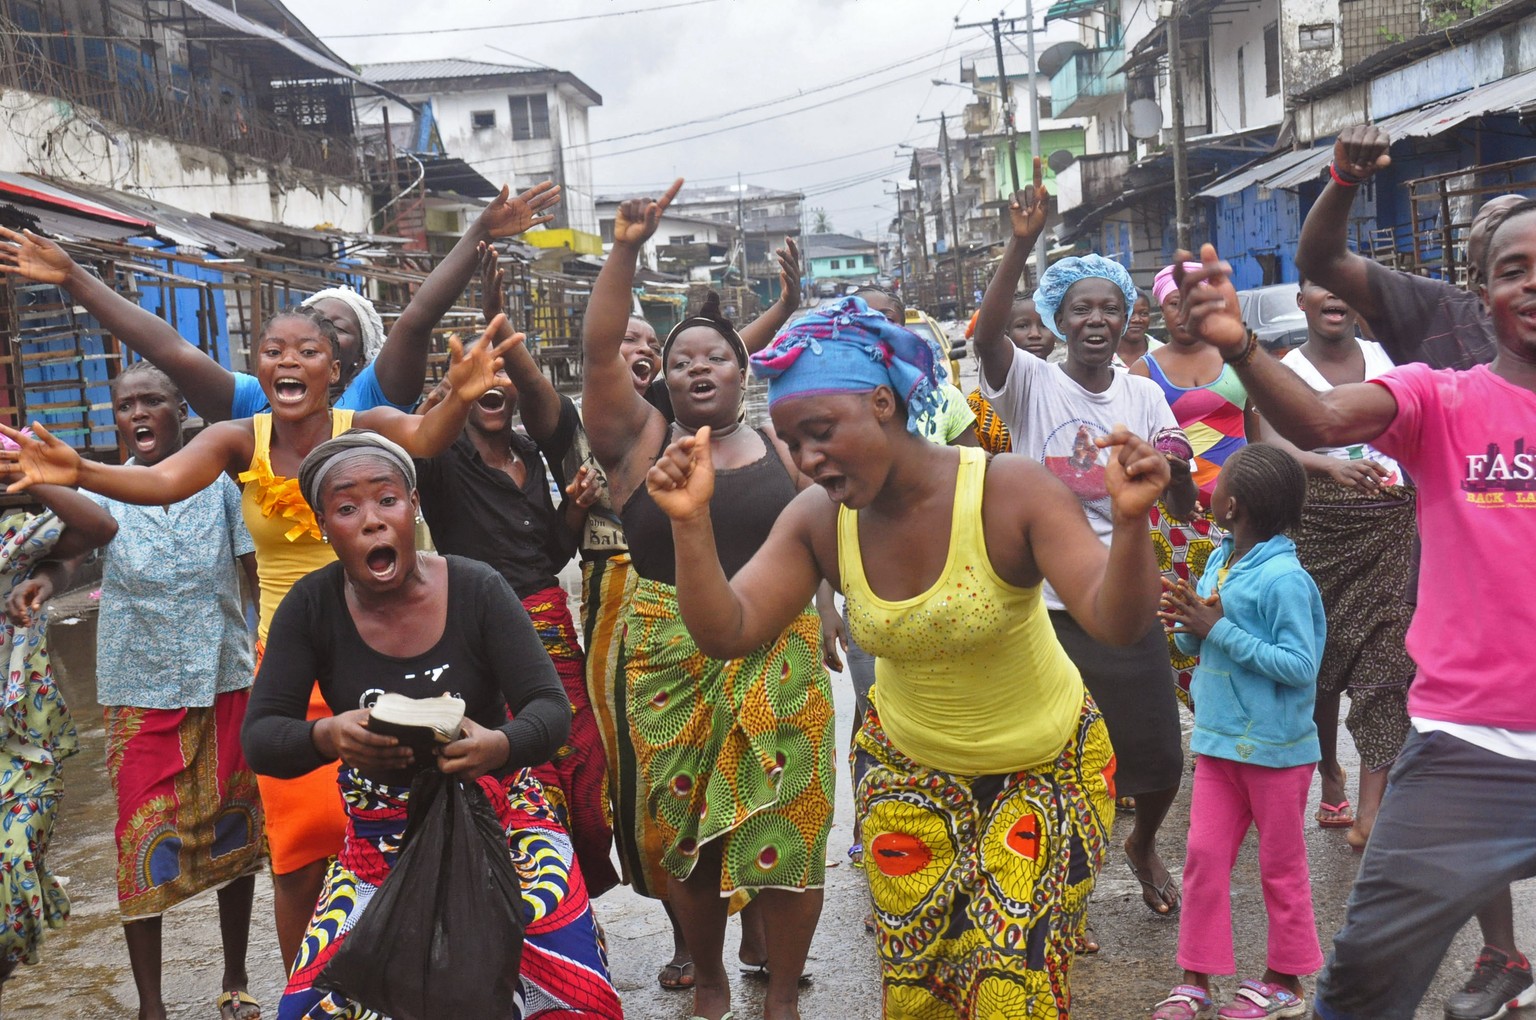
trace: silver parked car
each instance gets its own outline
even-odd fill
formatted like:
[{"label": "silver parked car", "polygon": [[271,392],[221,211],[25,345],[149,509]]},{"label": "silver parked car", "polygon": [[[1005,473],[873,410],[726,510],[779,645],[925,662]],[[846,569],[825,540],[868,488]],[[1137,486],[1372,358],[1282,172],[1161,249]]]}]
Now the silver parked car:
[{"label": "silver parked car", "polygon": [[1260,342],[1266,349],[1279,353],[1304,343],[1307,336],[1306,318],[1298,304],[1299,285],[1292,282],[1239,291],[1237,295],[1244,324],[1257,335]]}]

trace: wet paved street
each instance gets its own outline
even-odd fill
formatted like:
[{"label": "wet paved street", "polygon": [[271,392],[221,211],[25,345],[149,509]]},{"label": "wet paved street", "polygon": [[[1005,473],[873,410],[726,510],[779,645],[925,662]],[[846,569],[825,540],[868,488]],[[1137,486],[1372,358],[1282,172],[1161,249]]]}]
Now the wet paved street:
[{"label": "wet paved street", "polygon": [[[77,594],[56,603],[53,620],[53,655],[82,734],[82,752],[66,767],[66,803],[55,835],[54,869],[68,876],[74,912],[67,928],[45,943],[41,966],[21,969],[5,992],[5,1017],[91,1020],[134,1016],[136,1002],[115,904],[112,795],[104,774],[101,718],[94,700],[94,605]],[[1108,862],[1094,897],[1092,918],[1103,952],[1080,960],[1073,973],[1077,1017],[1089,1020],[1143,1016],[1177,979],[1174,957],[1178,922],[1153,916],[1145,907],[1123,861],[1115,854]],[[804,1017],[873,1020],[879,1016],[878,971],[871,938],[861,929],[867,903],[860,873],[848,865],[845,853],[853,831],[845,777],[840,777],[838,809],[829,848],[826,907],[810,955],[814,981],[801,996]],[[690,996],[658,989],[655,970],[670,956],[671,941],[664,916],[655,905],[619,888],[597,901],[598,914],[608,933],[613,974],[629,1016],[641,1020],[676,1020],[689,1016]],[[220,966],[214,897],[205,895],[170,912],[166,925],[166,997],[172,1020],[212,1020]],[[1357,860],[1340,833],[1313,829],[1308,834],[1319,928],[1326,938],[1338,928]],[[1250,975],[1262,969],[1264,923],[1252,836],[1233,880],[1240,963]],[[270,884],[259,878],[250,960],[252,988],[273,1018],[281,984],[279,959],[270,924]],[[1470,928],[1457,941],[1419,1018],[1439,1018],[1438,999],[1457,986],[1479,947]],[[1516,891],[1522,944],[1536,946],[1536,891],[1529,882]],[[1171,814],[1162,845],[1174,870],[1181,859],[1182,818],[1186,818],[1188,786]],[[762,986],[745,978],[736,982],[738,1017],[760,1016]],[[852,696],[845,676],[833,678],[842,735],[848,731]],[[739,929],[733,922],[727,950],[734,952]],[[1116,836],[1123,840],[1127,819],[1119,820]],[[1345,745],[1346,765],[1353,771],[1352,749]],[[1236,979],[1223,979],[1218,990],[1230,990]]]}]

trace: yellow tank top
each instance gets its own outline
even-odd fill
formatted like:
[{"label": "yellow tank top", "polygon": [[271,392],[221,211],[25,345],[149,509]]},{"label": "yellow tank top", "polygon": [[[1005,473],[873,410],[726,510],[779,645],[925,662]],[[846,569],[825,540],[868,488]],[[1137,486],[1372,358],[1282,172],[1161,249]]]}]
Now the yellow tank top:
[{"label": "yellow tank top", "polygon": [[876,682],[872,695],[885,733],[899,750],[923,766],[962,775],[991,775],[1040,767],[1056,759],[1076,725],[1085,695],[1080,673],[1057,641],[1038,585],[1022,589],[1000,579],[986,554],[981,510],[987,458],[981,449],[961,447],[947,559],[940,577],[930,589],[910,599],[889,602],[871,593],[863,568],[856,511],[839,508],[838,556],[852,639],[876,658]]},{"label": "yellow tank top", "polygon": [[[254,448],[249,470],[239,475],[242,486],[242,514],[256,548],[260,596],[258,639],[264,643],[276,608],[294,583],[307,574],[335,560],[333,549],[323,541],[312,511],[299,490],[297,479],[274,475],[270,460],[271,413],[253,415]],[[352,428],[353,410],[331,410],[333,438]]]}]

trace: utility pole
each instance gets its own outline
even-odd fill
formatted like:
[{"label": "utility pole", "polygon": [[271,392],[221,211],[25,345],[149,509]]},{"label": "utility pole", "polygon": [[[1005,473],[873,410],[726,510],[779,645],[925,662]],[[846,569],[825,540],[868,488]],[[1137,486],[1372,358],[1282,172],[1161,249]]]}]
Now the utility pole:
[{"label": "utility pole", "polygon": [[[744,194],[742,188],[741,175],[739,171],[737,177],[738,207],[738,231],[741,250],[741,284],[743,288],[747,287],[747,276],[746,272],[747,260],[746,246],[747,242],[744,221]],[[741,317],[742,309],[738,309],[738,317]]]},{"label": "utility pole", "polygon": [[[990,28],[993,38],[999,85],[999,96],[1003,106],[1005,128],[1007,132],[1012,189],[1007,198],[1021,190],[1017,150],[1017,133],[1014,112],[1013,90],[1005,68],[1002,45],[1003,23],[1007,23],[1009,35],[1025,33],[1027,44],[1028,72],[1030,87],[1030,140],[1032,157],[1040,157],[1039,100],[1033,35],[1036,30],[1033,21],[1033,0],[1026,0],[1024,18],[1005,18],[1000,16],[987,22],[957,24],[956,28]],[[1036,244],[1036,277],[1044,271],[1047,255],[1047,244],[1043,230]],[[1023,30],[1018,27],[1020,20],[1025,24]]]},{"label": "utility pole", "polygon": [[957,318],[966,318],[966,299],[964,281],[964,262],[959,240],[957,209],[957,194],[947,128],[947,114],[941,113],[939,118],[918,119],[920,123],[930,123],[937,120],[940,125],[940,138],[948,185],[952,260],[955,273],[957,308]]},{"label": "utility pole", "polygon": [[1178,0],[1171,0],[1167,31],[1169,84],[1172,95],[1174,188],[1176,242],[1179,249],[1189,251],[1191,247],[1188,208],[1188,172],[1186,151],[1184,97],[1181,67],[1183,58],[1181,39],[1181,7]]}]

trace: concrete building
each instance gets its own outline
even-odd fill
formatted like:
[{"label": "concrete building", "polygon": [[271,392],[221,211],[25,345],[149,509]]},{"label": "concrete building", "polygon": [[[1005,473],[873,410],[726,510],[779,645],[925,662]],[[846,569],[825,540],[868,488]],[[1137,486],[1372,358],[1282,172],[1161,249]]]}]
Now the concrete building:
[{"label": "concrete building", "polygon": [[803,254],[809,275],[814,285],[871,282],[879,275],[878,248],[874,241],[837,233],[808,234],[804,239]]},{"label": "concrete building", "polygon": [[571,72],[453,58],[363,65],[363,76],[422,108],[424,114],[391,99],[363,99],[356,110],[359,123],[380,130],[387,116],[391,124],[413,124],[419,136],[434,132],[443,152],[462,161],[493,182],[508,182],[517,191],[547,178],[561,184],[563,198],[547,231],[533,231],[524,239],[538,246],[567,246],[580,253],[597,254],[602,250],[592,182],[588,110],[603,103],[599,94]]},{"label": "concrete building", "polygon": [[151,5],[131,0],[8,0],[0,6],[0,81],[5,128],[0,131],[0,170],[38,175],[66,183],[130,192],[198,214],[224,213],[257,221],[367,232],[372,208],[352,115],[354,91],[377,92],[276,0],[242,0],[238,5],[210,0],[167,0]]}]

